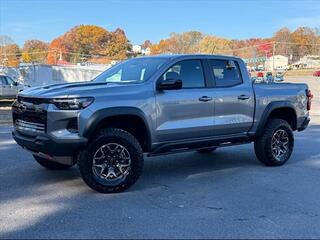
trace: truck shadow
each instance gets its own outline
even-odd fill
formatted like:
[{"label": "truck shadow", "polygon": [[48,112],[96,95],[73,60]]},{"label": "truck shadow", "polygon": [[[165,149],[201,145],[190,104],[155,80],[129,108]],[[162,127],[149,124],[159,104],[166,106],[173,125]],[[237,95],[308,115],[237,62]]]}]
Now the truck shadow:
[{"label": "truck shadow", "polygon": [[[1,188],[0,205],[2,218],[10,228],[4,229],[0,231],[1,238],[49,237],[54,238],[82,237],[87,238],[94,237],[107,238],[113,232],[97,232],[95,226],[96,220],[90,223],[84,219],[111,219],[106,215],[115,216],[123,221],[128,221],[125,209],[132,213],[139,210],[131,209],[133,205],[137,204],[144,199],[148,199],[143,207],[152,210],[163,207],[162,205],[157,206],[165,196],[177,194],[182,192],[187,196],[194,195],[195,187],[207,191],[202,184],[207,184],[213,189],[220,183],[232,178],[240,179],[245,177],[248,173],[258,173],[260,177],[255,178],[255,184],[266,184],[263,180],[265,172],[276,171],[288,172],[293,167],[314,167],[314,165],[306,165],[316,156],[320,156],[320,125],[311,125],[306,131],[296,134],[295,150],[292,157],[285,167],[277,168],[268,168],[260,164],[255,156],[252,144],[219,149],[215,152],[210,154],[201,154],[194,152],[147,158],[142,176],[134,186],[125,193],[104,195],[91,190],[81,181],[77,168],[73,168],[69,170],[54,172],[43,169],[34,162],[31,156],[15,145],[8,145],[0,152],[1,166],[2,167],[0,177]],[[55,223],[52,229],[58,230],[48,232],[49,223]],[[69,229],[65,235],[57,229]],[[114,209],[122,209],[122,215],[118,216],[119,212]],[[119,235],[125,239],[129,235]],[[33,214],[27,214],[33,208]],[[85,233],[78,229],[87,229]],[[17,164],[10,165],[13,161]],[[101,210],[94,212],[96,208]]]},{"label": "truck shadow", "polygon": [[[202,173],[205,177],[214,176],[215,172],[225,171],[227,177],[229,174],[227,172],[236,171],[243,169],[262,169],[266,167],[259,162],[254,154],[253,143],[244,145],[222,148],[218,149],[214,152],[209,154],[202,154],[195,152],[191,152],[146,158],[144,168],[142,175],[135,186],[127,191],[139,191],[144,189],[153,188],[158,185],[169,184],[196,176],[201,177]],[[78,184],[80,188],[85,188],[80,185],[85,185],[80,178],[80,175],[76,166],[68,170],[58,171],[52,171],[44,169],[35,162],[30,154],[19,148],[15,144],[2,147],[0,157],[3,161],[14,162],[18,164],[13,167],[9,167],[6,172],[2,169],[0,179],[3,187],[8,187],[16,185],[25,190],[16,195],[25,196],[29,190],[32,191],[29,187],[33,189],[38,185],[58,184],[62,182],[68,182],[72,181]],[[295,134],[295,148],[291,158],[286,165],[293,165],[309,159],[320,154],[320,125],[310,125],[307,131]],[[1,156],[4,152],[23,152],[24,159],[21,161],[7,153]],[[16,174],[20,175],[19,179],[11,177]],[[1,196],[0,202],[6,199]]]}]

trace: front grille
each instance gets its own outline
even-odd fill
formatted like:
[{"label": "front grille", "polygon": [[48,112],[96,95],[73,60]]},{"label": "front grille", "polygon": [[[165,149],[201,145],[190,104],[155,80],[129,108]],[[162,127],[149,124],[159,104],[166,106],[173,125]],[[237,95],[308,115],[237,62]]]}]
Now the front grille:
[{"label": "front grille", "polygon": [[18,130],[27,131],[35,132],[40,133],[44,133],[45,131],[45,124],[30,122],[25,121],[18,119],[15,122],[15,126]]},{"label": "front grille", "polygon": [[18,130],[23,130],[37,132],[46,132],[47,113],[47,109],[48,105],[43,99],[33,98],[26,98],[18,97],[18,100],[13,103],[12,107],[12,111],[13,121],[17,127]]}]

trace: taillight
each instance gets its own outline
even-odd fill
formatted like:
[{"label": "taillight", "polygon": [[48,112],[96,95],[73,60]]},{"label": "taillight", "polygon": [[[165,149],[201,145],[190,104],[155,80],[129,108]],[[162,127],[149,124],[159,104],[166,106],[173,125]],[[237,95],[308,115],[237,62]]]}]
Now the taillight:
[{"label": "taillight", "polygon": [[311,101],[313,97],[311,90],[306,90],[306,95],[308,99],[307,102],[307,109],[308,111],[311,110]]}]

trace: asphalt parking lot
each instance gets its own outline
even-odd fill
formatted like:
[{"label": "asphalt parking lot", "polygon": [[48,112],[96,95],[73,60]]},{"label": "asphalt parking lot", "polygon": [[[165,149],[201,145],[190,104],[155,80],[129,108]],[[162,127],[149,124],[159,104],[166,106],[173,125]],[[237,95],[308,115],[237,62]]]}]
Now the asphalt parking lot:
[{"label": "asphalt parking lot", "polygon": [[[120,194],[104,195],[92,191],[82,182],[76,166],[69,170],[56,172],[45,170],[34,161],[31,155],[17,146],[11,137],[11,125],[0,125],[0,238],[262,238],[320,238],[320,232],[320,90],[320,79],[306,78],[315,96],[313,104],[312,121],[307,130],[295,134],[295,147],[292,157],[285,166],[275,168],[262,166],[255,157],[252,144],[219,149],[214,153],[205,156],[194,152],[150,158],[146,158],[144,172],[138,182],[128,191]],[[298,81],[293,77],[291,81]]]}]

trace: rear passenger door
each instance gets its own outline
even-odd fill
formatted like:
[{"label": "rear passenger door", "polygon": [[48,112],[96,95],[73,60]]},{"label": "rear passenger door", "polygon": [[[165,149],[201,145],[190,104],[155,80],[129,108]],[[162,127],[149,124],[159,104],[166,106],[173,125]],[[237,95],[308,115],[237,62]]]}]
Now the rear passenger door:
[{"label": "rear passenger door", "polygon": [[248,132],[252,125],[254,112],[254,97],[252,88],[250,84],[243,81],[242,76],[238,62],[231,60],[222,60],[208,59],[209,71],[214,80],[214,90],[215,94],[214,107],[214,135],[224,135],[244,133]]}]

